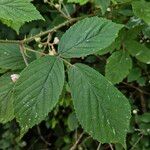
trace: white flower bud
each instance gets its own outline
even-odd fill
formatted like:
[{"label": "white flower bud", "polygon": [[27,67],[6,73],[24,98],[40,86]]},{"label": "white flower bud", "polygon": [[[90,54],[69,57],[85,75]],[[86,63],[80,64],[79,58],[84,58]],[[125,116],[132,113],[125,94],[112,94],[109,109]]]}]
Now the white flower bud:
[{"label": "white flower bud", "polygon": [[41,40],[41,38],[40,37],[36,37],[35,40],[36,42],[40,42]]},{"label": "white flower bud", "polygon": [[107,10],[109,12],[112,10],[108,7]]},{"label": "white flower bud", "polygon": [[38,47],[41,48],[44,46],[42,44],[38,44]]},{"label": "white flower bud", "polygon": [[60,5],[59,4],[55,4],[55,8],[59,9],[60,7]]},{"label": "white flower bud", "polygon": [[59,42],[59,38],[57,37],[55,37],[53,42],[54,44],[58,44]]},{"label": "white flower bud", "polygon": [[56,53],[54,51],[50,50],[49,53],[49,55],[54,56]]},{"label": "white flower bud", "polygon": [[142,41],[144,40],[140,40],[140,43],[144,42]]},{"label": "white flower bud", "polygon": [[14,83],[19,79],[20,75],[18,74],[13,74],[9,77],[11,77],[11,79]]},{"label": "white flower bud", "polygon": [[44,0],[44,3],[47,3],[48,1],[49,0]]},{"label": "white flower bud", "polygon": [[133,112],[133,114],[137,114],[138,110],[137,112],[137,109],[134,109]]}]

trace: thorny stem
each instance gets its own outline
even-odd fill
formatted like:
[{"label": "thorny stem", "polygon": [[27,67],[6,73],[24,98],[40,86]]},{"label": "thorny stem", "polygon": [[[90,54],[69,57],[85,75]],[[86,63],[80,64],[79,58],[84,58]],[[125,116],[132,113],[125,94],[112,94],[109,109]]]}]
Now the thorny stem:
[{"label": "thorny stem", "polygon": [[0,40],[0,43],[5,43],[16,44],[20,44],[21,41],[17,40]]},{"label": "thorny stem", "polygon": [[[55,32],[59,29],[67,25],[77,21],[86,18],[84,17],[88,17],[89,16],[84,16],[82,17],[72,18],[62,23],[57,26],[56,26],[53,28],[49,30],[47,30],[33,36],[26,38],[22,40],[0,40],[0,43],[9,43],[18,44],[22,43],[23,44],[33,41],[35,38],[43,36],[52,32]],[[93,15],[88,15],[91,16]]]},{"label": "thorny stem", "polygon": [[[35,38],[43,36],[49,34],[53,32],[55,32],[59,29],[67,25],[77,21],[83,19],[87,17],[93,16],[93,13],[91,16],[91,14],[87,16],[85,16],[74,18],[68,18],[70,19],[60,24],[49,30],[47,30],[33,36],[26,38],[22,40],[0,40],[0,43],[5,43],[18,44],[20,48],[20,51],[22,55],[24,61],[26,65],[27,66],[28,66],[28,62],[24,53],[25,49],[24,44],[31,42],[35,40]],[[37,51],[31,50],[33,49],[26,48],[26,50],[42,54],[43,55],[47,55],[45,54]],[[66,60],[62,58],[61,58],[64,62],[70,66],[74,66]]]}]

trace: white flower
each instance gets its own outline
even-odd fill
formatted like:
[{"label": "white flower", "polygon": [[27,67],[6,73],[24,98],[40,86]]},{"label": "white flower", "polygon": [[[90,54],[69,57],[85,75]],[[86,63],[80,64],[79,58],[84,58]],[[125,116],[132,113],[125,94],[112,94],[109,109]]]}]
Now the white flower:
[{"label": "white flower", "polygon": [[20,75],[18,74],[13,74],[9,77],[11,77],[11,79],[14,83],[19,79]]},{"label": "white flower", "polygon": [[48,1],[49,0],[44,0],[44,3],[47,3]]},{"label": "white flower", "polygon": [[59,9],[60,7],[60,5],[59,4],[55,4],[55,8]]},{"label": "white flower", "polygon": [[53,42],[54,44],[58,44],[59,42],[59,38],[57,37],[55,37]]},{"label": "white flower", "polygon": [[42,44],[38,44],[38,47],[41,48],[44,46]]},{"label": "white flower", "polygon": [[108,7],[107,10],[109,12],[112,10]]},{"label": "white flower", "polygon": [[134,109],[133,112],[133,114],[137,114],[138,110],[136,109]]}]

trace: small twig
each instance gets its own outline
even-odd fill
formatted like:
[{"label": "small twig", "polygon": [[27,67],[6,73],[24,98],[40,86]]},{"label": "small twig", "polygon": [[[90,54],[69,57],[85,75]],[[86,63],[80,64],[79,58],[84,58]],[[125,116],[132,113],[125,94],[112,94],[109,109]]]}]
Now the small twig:
[{"label": "small twig", "polygon": [[143,137],[143,136],[142,134],[133,146],[132,146],[130,150],[133,150],[135,147]]},{"label": "small twig", "polygon": [[100,142],[97,148],[97,150],[100,150],[101,144]]},{"label": "small twig", "polygon": [[70,149],[71,150],[76,150],[76,149],[78,145],[81,141],[81,140],[83,137],[84,133],[82,133],[79,137],[77,141],[75,143]]},{"label": "small twig", "polygon": [[91,14],[89,15],[75,18],[71,18],[71,19],[66,21],[62,23],[57,26],[56,26],[53,28],[49,30],[47,30],[35,35],[28,38],[26,38],[22,40],[0,40],[0,43],[7,43],[22,44],[20,43],[24,44],[35,40],[36,37],[40,37],[50,33],[53,32],[55,32],[59,29],[67,25],[68,24],[70,24],[79,20],[83,19],[87,17],[93,16],[95,15]]},{"label": "small twig", "polygon": [[65,18],[69,20],[71,19],[70,14],[69,17],[67,13],[66,15],[62,10],[61,7],[61,3],[57,4],[52,3],[54,2],[49,2],[47,1],[48,4],[53,7]]},{"label": "small twig", "polygon": [[20,44],[20,41],[18,40],[0,40],[0,43],[5,43],[16,44]]},{"label": "small twig", "polygon": [[31,49],[32,48],[30,48],[25,47],[26,50],[29,51],[43,55],[49,55],[44,53]]},{"label": "small twig", "polygon": [[46,144],[46,145],[51,146],[51,143],[47,142],[42,135],[40,130],[39,126],[37,126],[37,130],[41,140]]},{"label": "small twig", "polygon": [[134,86],[134,85],[129,84],[125,82],[122,82],[123,84],[135,89],[141,93],[145,94],[150,95],[150,93],[144,91],[139,88]]},{"label": "small twig", "polygon": [[112,144],[109,144],[111,150],[114,150]]},{"label": "small twig", "polygon": [[24,49],[25,51],[23,43],[20,43],[19,48],[20,46],[20,51],[21,53],[26,66],[28,66],[28,62],[24,53]]},{"label": "small twig", "polygon": [[65,63],[70,66],[73,67],[71,66],[75,66],[69,62],[61,57],[60,57],[64,62]]},{"label": "small twig", "polygon": [[27,38],[23,40],[23,43],[27,43],[33,41],[36,37],[40,37],[50,33],[53,32],[54,32],[63,27],[67,25],[68,24],[72,23],[79,20],[83,19],[85,17],[76,17],[78,18],[73,18],[62,23],[57,26],[55,26],[55,27],[51,29],[40,33],[34,36]]},{"label": "small twig", "polygon": [[62,0],[62,5],[68,17],[71,18],[70,14],[69,14],[68,10],[64,4]]},{"label": "small twig", "polygon": [[146,105],[143,94],[144,93],[140,93],[140,97],[141,107],[143,112],[146,112]]}]

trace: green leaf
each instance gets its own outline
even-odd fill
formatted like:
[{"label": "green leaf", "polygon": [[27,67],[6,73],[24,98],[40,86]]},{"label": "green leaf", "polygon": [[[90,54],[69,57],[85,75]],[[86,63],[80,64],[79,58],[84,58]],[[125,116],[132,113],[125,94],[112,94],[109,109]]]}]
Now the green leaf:
[{"label": "green leaf", "polygon": [[0,20],[9,27],[13,28],[17,33],[18,35],[19,33],[19,31],[20,27],[25,23],[19,22],[15,22],[11,20],[1,19]]},{"label": "green leaf", "polygon": [[25,133],[28,129],[41,122],[48,114],[54,107],[58,101],[60,95],[64,84],[64,66],[62,60],[56,57],[48,56],[46,56],[38,59],[31,63],[30,63],[28,67],[23,70],[18,81],[17,82],[15,88],[15,92],[14,109],[16,118],[19,123],[21,127],[21,135]]},{"label": "green leaf", "polygon": [[5,123],[12,120],[14,117],[13,102],[13,90],[14,84],[11,80],[10,74],[6,74],[0,77],[0,123]]},{"label": "green leaf", "polygon": [[150,123],[150,113],[148,112],[144,113],[143,115],[139,115],[137,118],[137,120],[140,124],[142,122],[146,123]]},{"label": "green leaf", "polygon": [[115,84],[121,82],[129,73],[132,67],[132,60],[128,53],[128,52],[121,50],[123,51],[119,50],[121,51],[117,51],[112,54],[107,60],[106,68],[105,73],[107,74],[105,74],[108,79],[113,83]]},{"label": "green leaf", "polygon": [[0,68],[7,69],[15,70],[19,69],[23,69],[25,66],[25,62],[24,64],[23,58],[20,52],[19,46],[16,44],[1,43],[0,46]]},{"label": "green leaf", "polygon": [[92,54],[105,48],[109,46],[114,41],[117,36],[119,31],[123,26],[119,24],[113,23],[112,21],[101,18],[95,17],[90,17],[92,18],[87,18],[82,20],[78,22],[74,25],[63,35],[61,39],[58,47],[58,51],[61,56],[66,58],[79,57],[85,56],[91,54]]},{"label": "green leaf", "polygon": [[10,26],[17,31],[18,31],[18,24],[20,27],[23,23],[28,22],[33,20],[42,19],[43,21],[43,18],[33,5],[32,3],[31,5],[31,0],[1,0],[0,3],[0,11],[1,17],[0,15],[1,21],[9,26]]},{"label": "green leaf", "polygon": [[135,57],[140,61],[147,64],[150,64],[150,49],[144,45],[137,42],[137,41],[132,40],[128,40],[125,42],[125,46],[128,51],[131,55]]},{"label": "green leaf", "polygon": [[78,125],[78,121],[76,117],[76,114],[74,112],[70,114],[67,121],[69,129],[72,131],[78,128],[79,124]]},{"label": "green leaf", "polygon": [[134,0],[132,3],[132,6],[134,14],[145,21],[146,23],[150,24],[150,2],[148,2],[144,0],[140,0],[138,1]]},{"label": "green leaf", "polygon": [[106,14],[105,13],[107,9],[110,4],[111,0],[95,0],[96,5],[99,5],[102,11],[102,14]]},{"label": "green leaf", "polygon": [[115,88],[111,82],[110,82],[103,76],[99,73],[93,69],[85,65],[81,64],[75,64],[74,66],[70,68],[69,73],[69,81],[71,90],[71,94],[73,98],[73,101],[76,113],[79,120],[82,126],[88,133],[92,135],[93,138],[103,143],[120,143],[125,146],[125,140],[127,131],[129,126],[129,122],[131,115],[129,102],[128,101],[122,93]]},{"label": "green leaf", "polygon": [[68,3],[79,3],[81,5],[87,4],[86,3],[90,0],[68,0]]},{"label": "green leaf", "polygon": [[141,69],[137,68],[133,68],[130,72],[127,79],[128,79],[128,82],[132,82],[138,80],[141,76]]}]

